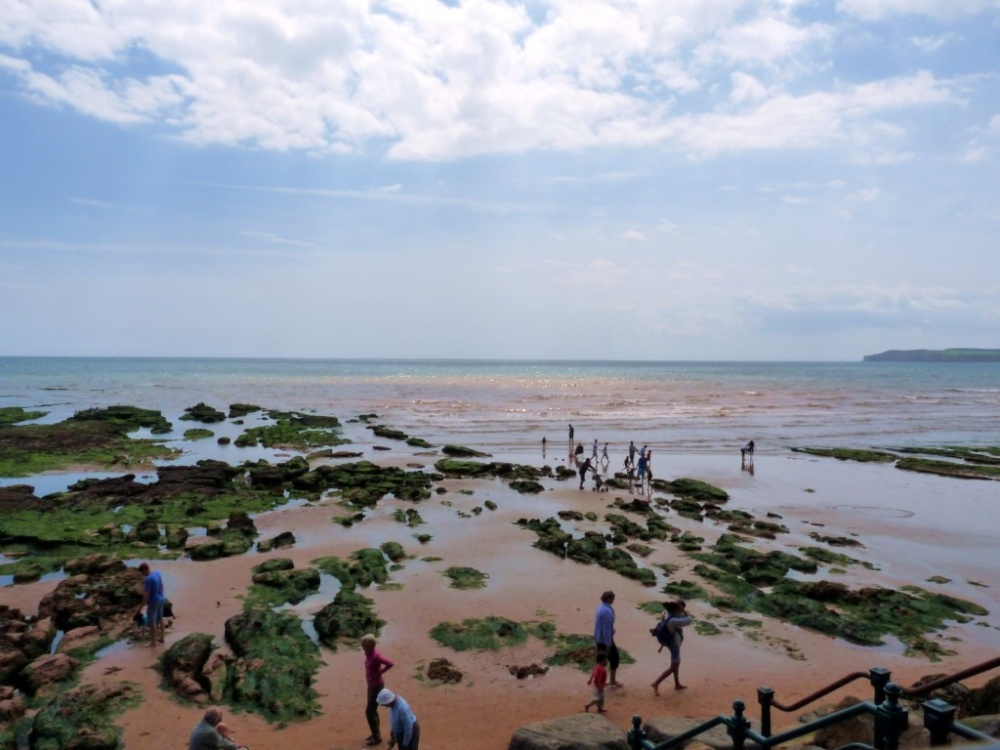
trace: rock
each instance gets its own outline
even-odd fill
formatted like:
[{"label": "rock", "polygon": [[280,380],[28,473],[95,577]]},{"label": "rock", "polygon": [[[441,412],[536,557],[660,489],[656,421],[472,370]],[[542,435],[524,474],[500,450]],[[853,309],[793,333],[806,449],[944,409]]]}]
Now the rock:
[{"label": "rock", "polygon": [[272,538],[263,540],[258,543],[257,548],[258,552],[266,552],[278,548],[282,548],[292,546],[297,542],[293,533],[289,531],[285,531]]},{"label": "rock", "polygon": [[23,701],[19,696],[15,696],[12,691],[10,697],[0,699],[0,724],[9,724],[21,718],[25,713],[25,706]]},{"label": "rock", "polygon": [[95,625],[76,628],[65,633],[58,645],[57,650],[58,653],[66,653],[70,651],[87,645],[97,640],[101,635],[101,631],[99,627]]},{"label": "rock", "polygon": [[202,685],[207,685],[211,702],[217,704],[223,702],[228,667],[228,663],[234,659],[231,653],[223,653],[215,650],[209,657],[202,669]]},{"label": "rock", "polygon": [[[661,743],[680,735],[715,717],[693,718],[677,718],[658,718],[648,721],[644,727],[647,739],[655,743]],[[719,725],[697,736],[697,742],[715,750],[731,750],[733,744],[724,725]],[[752,720],[752,727],[755,731],[759,731],[758,722]]]},{"label": "rock", "polygon": [[73,576],[81,574],[92,575],[101,575],[109,573],[119,573],[126,570],[126,565],[121,559],[105,554],[98,553],[71,560],[65,563],[63,567],[66,574]]},{"label": "rock", "polygon": [[202,633],[193,633],[171,645],[163,656],[161,671],[165,680],[181,697],[198,702],[207,702],[210,690],[206,680],[202,676],[202,672],[212,652],[212,636]]},{"label": "rock", "polygon": [[39,657],[27,665],[21,672],[21,680],[27,692],[33,695],[44,692],[54,684],[68,679],[79,664],[78,660],[65,654],[58,653]]},{"label": "rock", "polygon": [[[854,742],[872,744],[874,737],[874,717],[869,714],[864,714],[817,731],[812,742],[816,745],[832,750]],[[929,747],[929,734],[923,727],[919,715],[911,713],[909,727],[900,737],[900,750],[910,750]],[[835,711],[843,710],[863,701],[858,698],[848,696],[835,706]]]},{"label": "rock", "polygon": [[965,700],[959,703],[958,717],[990,715],[1000,713],[1000,677],[995,677],[985,684],[982,688],[970,690]]},{"label": "rock", "polygon": [[436,658],[428,665],[427,672],[428,679],[437,680],[446,683],[457,683],[462,680],[463,674],[458,670],[454,666],[451,662],[444,658]]},{"label": "rock", "polygon": [[1000,714],[982,715],[969,717],[961,720],[962,723],[971,728],[995,738],[1000,738]]},{"label": "rock", "polygon": [[12,643],[7,640],[0,640],[0,680],[7,682],[25,666],[29,661],[26,655]]},{"label": "rock", "polygon": [[569,716],[543,720],[520,728],[514,733],[507,750],[628,750],[625,731],[610,722],[601,714],[581,713]]},{"label": "rock", "polygon": [[549,666],[540,666],[535,663],[525,666],[518,666],[514,665],[508,667],[508,672],[520,680],[530,677],[545,675],[549,671]]}]

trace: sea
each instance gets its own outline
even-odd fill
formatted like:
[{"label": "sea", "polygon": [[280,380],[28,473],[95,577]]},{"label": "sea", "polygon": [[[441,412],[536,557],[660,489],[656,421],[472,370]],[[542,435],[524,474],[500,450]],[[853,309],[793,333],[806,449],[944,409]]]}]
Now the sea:
[{"label": "sea", "polygon": [[461,443],[494,451],[520,451],[545,439],[552,445],[567,440],[571,423],[577,440],[608,442],[614,447],[630,440],[670,453],[731,452],[752,438],[759,452],[786,450],[792,446],[880,447],[1000,444],[1000,364],[851,362],[706,362],[471,360],[0,357],[0,405],[47,411],[39,422],[57,422],[82,409],[123,403],[159,410],[172,422],[199,401],[224,410],[232,403],[254,403],[267,409],[304,411],[350,419],[362,414],[377,414],[382,423],[435,443]]}]

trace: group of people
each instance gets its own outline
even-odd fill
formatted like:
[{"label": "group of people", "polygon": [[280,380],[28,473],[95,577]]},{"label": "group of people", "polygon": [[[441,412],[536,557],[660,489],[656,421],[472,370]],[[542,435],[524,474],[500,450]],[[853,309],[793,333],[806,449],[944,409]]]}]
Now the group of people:
[{"label": "group of people", "polygon": [[[398,745],[399,750],[419,750],[420,727],[415,715],[406,700],[385,687],[384,676],[395,664],[376,650],[376,640],[373,634],[366,634],[361,640],[367,689],[367,699],[365,713],[370,732],[365,741],[366,746],[382,745],[383,739],[379,707],[387,708],[389,715],[389,738],[385,748],[390,750]],[[249,750],[246,746],[238,743],[232,736],[228,727],[222,720],[222,710],[210,707],[189,737],[189,750]]]},{"label": "group of people", "polygon": [[[610,461],[607,441],[601,447],[599,441],[595,438],[592,443],[591,456],[584,458],[585,450],[582,442],[573,443],[575,431],[571,423],[569,429],[570,457],[577,467],[580,479],[579,489],[583,490],[588,473],[593,474],[594,490],[603,492],[605,481],[600,468],[607,471]],[[640,449],[636,448],[634,441],[630,441],[628,452],[623,465],[623,472],[627,478],[630,493],[637,487],[644,495],[651,491],[652,472],[651,465],[651,450],[646,444]]]},{"label": "group of people", "polygon": [[[587,682],[593,689],[592,700],[583,706],[586,713],[594,706],[599,713],[604,713],[605,687],[618,687],[617,672],[620,662],[620,655],[615,642],[615,629],[614,592],[609,590],[602,593],[595,615],[594,635],[595,651],[595,663]],[[686,687],[680,681],[681,646],[684,636],[683,631],[692,621],[686,610],[686,604],[682,599],[663,603],[664,610],[658,623],[650,632],[657,637],[660,652],[666,647],[670,655],[670,666],[650,684],[656,695],[662,682],[672,675],[675,689],[682,690]]]}]

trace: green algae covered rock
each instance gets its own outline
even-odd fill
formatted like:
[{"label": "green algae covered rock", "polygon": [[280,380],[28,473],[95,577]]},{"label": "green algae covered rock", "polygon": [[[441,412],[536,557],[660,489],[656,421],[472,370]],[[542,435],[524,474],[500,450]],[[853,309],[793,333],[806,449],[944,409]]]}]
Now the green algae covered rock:
[{"label": "green algae covered rock", "polygon": [[700,502],[717,503],[724,503],[728,501],[729,494],[720,488],[699,480],[688,478],[680,478],[667,483],[667,491],[684,498]]},{"label": "green algae covered rock", "polygon": [[88,685],[63,692],[44,704],[30,722],[31,727],[28,736],[28,747],[32,750],[62,750],[66,748],[78,748],[82,750],[121,750],[121,731],[113,724],[118,715],[142,702],[142,693],[136,686],[126,683],[116,684]]},{"label": "green algae covered rock", "polygon": [[895,454],[884,451],[870,450],[866,449],[834,448],[791,447],[792,451],[814,455],[835,458],[839,460],[849,460],[861,462],[867,462],[886,463],[894,461],[899,457]]},{"label": "green algae covered rock", "polygon": [[225,639],[238,659],[230,665],[226,683],[226,696],[235,707],[257,712],[269,720],[281,723],[308,719],[319,714],[318,695],[314,687],[315,675],[321,663],[318,648],[303,631],[299,618],[290,612],[276,612],[267,607],[251,607],[225,622]]},{"label": "green algae covered rock", "polygon": [[341,589],[332,602],[324,607],[314,616],[313,623],[321,642],[330,648],[335,649],[339,640],[346,639],[360,639],[363,635],[370,633],[377,636],[385,624],[384,620],[378,618],[373,609],[373,601],[364,596],[351,590]]}]

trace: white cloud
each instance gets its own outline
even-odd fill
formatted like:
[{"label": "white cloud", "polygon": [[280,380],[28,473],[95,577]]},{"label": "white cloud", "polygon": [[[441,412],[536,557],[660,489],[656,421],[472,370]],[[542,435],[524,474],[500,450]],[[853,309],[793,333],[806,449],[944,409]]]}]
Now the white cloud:
[{"label": "white cloud", "polygon": [[877,188],[868,188],[870,189],[859,190],[849,194],[845,197],[848,201],[861,202],[871,202],[879,199],[881,195],[881,191]]},{"label": "white cloud", "polygon": [[996,6],[995,0],[838,0],[837,7],[839,11],[869,21],[908,15],[928,16],[933,18],[944,19],[980,14],[995,10]]},{"label": "white cloud", "polygon": [[633,229],[628,229],[623,232],[622,235],[625,239],[636,241],[645,241],[645,237],[640,231]]},{"label": "white cloud", "polygon": [[912,44],[924,53],[930,53],[935,52],[954,40],[954,35],[948,34],[930,37],[926,36],[914,37],[911,40]]},{"label": "white cloud", "polygon": [[787,94],[776,95],[741,112],[678,117],[670,123],[670,141],[682,150],[708,156],[727,151],[758,149],[800,149],[829,147],[839,142],[872,150],[886,140],[899,140],[904,131],[874,118],[898,108],[947,104],[955,100],[947,84],[924,71],[914,75],[846,88],[833,92],[820,92],[797,97]]},{"label": "white cloud", "polygon": [[[100,4],[66,0],[15,0],[0,7],[0,64],[35,98],[124,126],[156,122],[194,143],[244,145],[277,151],[299,150],[319,154],[383,150],[393,160],[440,160],[480,154],[658,145],[703,157],[733,150],[823,148],[857,141],[873,129],[875,115],[952,102],[947,83],[927,73],[845,87],[826,80],[800,90],[787,84],[828,64],[825,48],[837,38],[833,23],[797,19],[801,3],[783,0],[690,0],[670,4],[649,0],[621,3],[604,0],[543,0],[531,7],[502,0],[466,0],[453,6],[434,0],[387,0],[376,5],[356,0],[274,0],[159,3],[154,0],[106,0]],[[942,4],[881,0],[878,12],[929,12]],[[716,98],[712,88],[719,75],[730,77],[729,97]],[[953,0],[969,10],[987,7],[969,0]],[[861,12],[844,0],[843,12]]]}]

